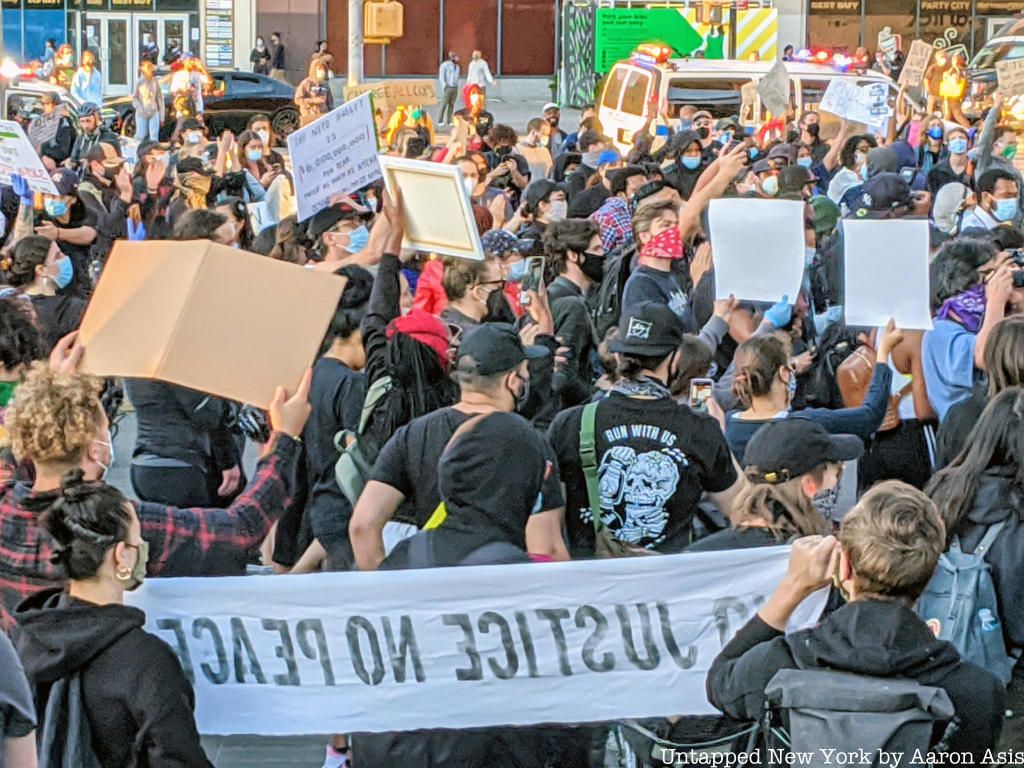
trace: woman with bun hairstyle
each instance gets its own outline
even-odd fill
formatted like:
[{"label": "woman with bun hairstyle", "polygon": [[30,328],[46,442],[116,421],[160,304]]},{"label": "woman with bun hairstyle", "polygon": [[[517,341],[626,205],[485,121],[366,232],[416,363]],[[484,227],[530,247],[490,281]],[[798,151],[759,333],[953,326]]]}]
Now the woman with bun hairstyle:
[{"label": "woman with bun hairstyle", "polygon": [[74,282],[74,268],[72,260],[60,250],[57,243],[43,236],[29,235],[19,240],[11,252],[0,260],[0,269],[5,283],[18,292],[30,298],[43,336],[46,355],[60,339],[78,328],[86,305],[85,300],[64,292]]},{"label": "woman with bun hairstyle", "polygon": [[66,588],[42,591],[25,600],[17,609],[16,646],[35,697],[40,729],[40,763],[52,765],[155,766],[210,767],[194,722],[194,692],[175,654],[163,640],[144,631],[145,615],[141,610],[124,605],[124,593],[138,587],[145,577],[148,548],[133,506],[118,490],[101,483],[84,483],[81,468],[64,475],[61,496],[40,521],[54,543],[54,558],[68,577]]}]

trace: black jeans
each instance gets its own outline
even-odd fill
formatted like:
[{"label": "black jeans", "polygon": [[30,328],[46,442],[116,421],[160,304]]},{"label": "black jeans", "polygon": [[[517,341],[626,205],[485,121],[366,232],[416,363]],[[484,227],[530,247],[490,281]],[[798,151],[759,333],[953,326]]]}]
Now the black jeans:
[{"label": "black jeans", "polygon": [[136,494],[140,500],[181,508],[204,507],[214,506],[216,499],[216,491],[220,484],[218,478],[216,486],[210,488],[211,478],[202,470],[194,466],[184,467],[161,467],[139,466],[133,464],[131,468],[131,482]]}]

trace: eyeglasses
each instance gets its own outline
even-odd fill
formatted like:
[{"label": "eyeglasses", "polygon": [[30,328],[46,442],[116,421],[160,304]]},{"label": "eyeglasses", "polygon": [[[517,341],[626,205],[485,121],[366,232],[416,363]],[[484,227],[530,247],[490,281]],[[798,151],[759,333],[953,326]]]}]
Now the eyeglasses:
[{"label": "eyeglasses", "polygon": [[496,279],[498,280],[484,281],[476,284],[479,286],[483,286],[496,285],[500,289],[504,289],[506,283],[506,279]]}]

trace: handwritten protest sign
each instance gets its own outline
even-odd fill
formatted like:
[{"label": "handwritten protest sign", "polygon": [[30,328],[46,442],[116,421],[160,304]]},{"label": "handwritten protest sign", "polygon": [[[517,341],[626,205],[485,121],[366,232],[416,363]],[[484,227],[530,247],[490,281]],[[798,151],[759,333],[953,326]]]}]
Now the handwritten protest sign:
[{"label": "handwritten protest sign", "polygon": [[934,50],[933,46],[922,40],[913,40],[898,81],[899,85],[913,88],[921,86],[925,72],[930,62]]},{"label": "handwritten protest sign", "polygon": [[0,120],[0,184],[9,185],[12,175],[19,175],[25,178],[33,191],[57,196],[58,192],[43,164],[20,125],[12,121]]},{"label": "handwritten protest sign", "polygon": [[892,113],[892,109],[888,102],[889,86],[888,82],[871,83],[860,87],[853,78],[833,78],[829,84],[819,106],[820,111],[827,112],[852,121],[862,123],[875,128],[883,126]]},{"label": "handwritten protest sign", "polygon": [[1015,59],[996,62],[996,69],[999,91],[1006,95],[1017,95],[1024,94],[1024,59]]},{"label": "handwritten protest sign", "polygon": [[377,107],[385,108],[399,105],[422,106],[434,105],[438,103],[437,84],[434,79],[401,79],[364,83],[353,86],[346,86],[344,90],[344,96],[346,100],[351,100],[366,93],[372,93],[374,97],[374,102]]},{"label": "handwritten protest sign", "polygon": [[43,144],[55,140],[63,114],[63,106],[59,106],[50,114],[41,114],[32,119],[29,124],[27,133],[29,140],[37,152]]},{"label": "handwritten protest sign", "polygon": [[[764,547],[746,550],[526,565],[311,574],[281,578],[248,577],[152,579],[126,596],[129,604],[145,611],[148,630],[169,644],[195,688],[197,727],[204,734],[292,735],[313,733],[394,731],[433,728],[605,721],[644,717],[716,714],[704,692],[708,670],[721,649],[765,601],[786,574],[788,547]],[[819,592],[804,601],[789,622],[791,630],[815,624],[828,592]]]},{"label": "handwritten protest sign", "polygon": [[288,148],[292,161],[299,221],[305,220],[328,206],[331,196],[350,193],[382,177],[377,156],[378,147],[371,96],[366,93],[328,113],[309,125],[288,136]]},{"label": "handwritten protest sign", "polygon": [[776,117],[785,115],[789,104],[789,76],[783,61],[779,59],[776,63],[757,84],[757,90],[765,107]]}]

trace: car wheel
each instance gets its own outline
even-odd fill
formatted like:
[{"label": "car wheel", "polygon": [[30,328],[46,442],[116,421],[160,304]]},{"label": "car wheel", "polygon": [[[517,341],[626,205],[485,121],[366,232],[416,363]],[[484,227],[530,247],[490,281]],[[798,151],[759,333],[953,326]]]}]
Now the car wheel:
[{"label": "car wheel", "polygon": [[277,137],[283,139],[299,128],[299,117],[296,109],[286,108],[275,113],[272,119],[272,130]]}]

